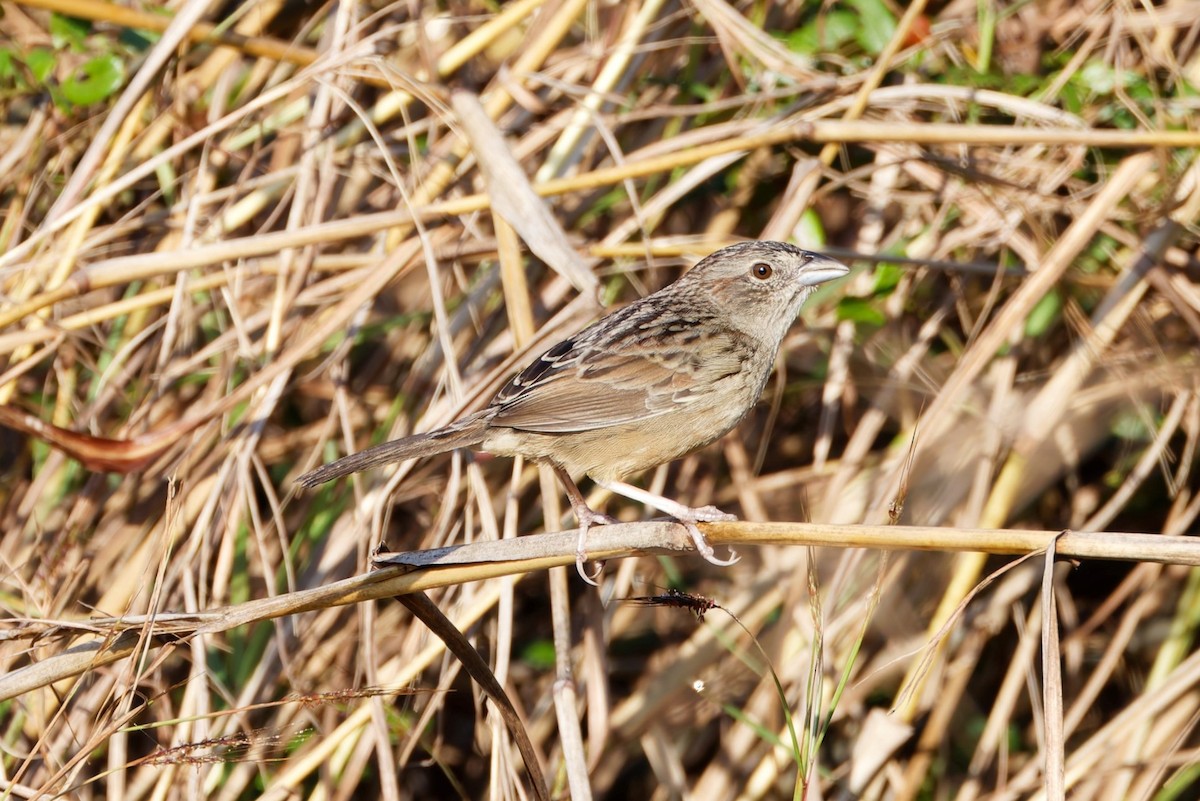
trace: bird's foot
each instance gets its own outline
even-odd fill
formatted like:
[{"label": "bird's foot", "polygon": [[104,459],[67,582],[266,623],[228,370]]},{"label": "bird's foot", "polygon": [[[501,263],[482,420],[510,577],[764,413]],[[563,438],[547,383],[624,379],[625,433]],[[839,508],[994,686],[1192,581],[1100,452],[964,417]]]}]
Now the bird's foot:
[{"label": "bird's foot", "polygon": [[586,548],[586,541],[588,532],[592,526],[613,524],[618,522],[615,518],[596,512],[585,506],[574,510],[578,521],[579,531],[577,542],[576,555],[577,570],[580,576],[585,582],[594,586],[599,586],[594,577],[599,575],[602,568],[601,563],[595,563],[595,570],[589,575],[586,566],[588,559]]},{"label": "bird's foot", "polygon": [[696,524],[702,522],[720,522],[737,520],[736,516],[726,513],[711,505],[697,508],[689,507],[678,502],[622,482],[609,480],[597,480],[600,485],[619,495],[644,504],[668,515],[685,527],[691,537],[695,547],[701,556],[711,563],[720,566],[728,566],[739,560],[732,548],[728,560],[718,559]]},{"label": "bird's foot", "polygon": [[737,562],[741,559],[731,547],[729,550],[729,556],[726,560],[718,558],[698,527],[697,522],[713,522],[736,521],[737,517],[710,505],[705,507],[695,508],[686,507],[680,510],[680,514],[673,515],[689,534],[697,551],[706,561],[719,566],[728,566]]}]

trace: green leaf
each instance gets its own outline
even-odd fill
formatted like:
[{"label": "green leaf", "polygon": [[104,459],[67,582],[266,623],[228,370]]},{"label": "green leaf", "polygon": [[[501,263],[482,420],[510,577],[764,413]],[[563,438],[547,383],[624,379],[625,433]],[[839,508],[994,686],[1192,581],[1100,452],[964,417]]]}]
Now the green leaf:
[{"label": "green leaf", "polygon": [[1147,421],[1140,415],[1132,411],[1126,411],[1119,414],[1112,424],[1112,434],[1118,438],[1130,441],[1143,442],[1152,438],[1154,432],[1147,425]]},{"label": "green leaf", "polygon": [[44,83],[53,73],[57,58],[54,52],[45,48],[34,48],[27,53],[24,58],[25,63],[33,74],[35,79],[40,83]]},{"label": "green leaf", "polygon": [[713,102],[717,95],[716,88],[697,82],[688,82],[684,88],[694,96],[701,102],[706,103]]},{"label": "green leaf", "polygon": [[49,29],[51,40],[55,49],[69,48],[77,52],[83,52],[86,38],[91,33],[91,26],[89,22],[57,13],[52,13],[50,18]]},{"label": "green leaf", "polygon": [[118,42],[128,50],[138,53],[143,53],[161,38],[161,33],[125,28],[127,29],[122,29],[118,37]]},{"label": "green leaf", "polygon": [[847,320],[862,324],[881,327],[886,323],[886,316],[868,299],[857,297],[844,297],[838,303],[836,312],[838,321]]},{"label": "green leaf", "polygon": [[1099,95],[1111,95],[1118,85],[1123,83],[1121,73],[1099,60],[1091,60],[1085,64],[1078,74],[1078,80],[1093,93]]},{"label": "green leaf", "polygon": [[522,661],[534,668],[545,670],[552,669],[555,665],[555,653],[553,641],[545,639],[540,639],[532,642],[524,648],[521,654]]},{"label": "green leaf", "polygon": [[793,238],[800,247],[808,249],[820,249],[825,247],[827,243],[827,236],[820,216],[812,207],[804,211],[793,232]]},{"label": "green leaf", "polygon": [[855,32],[855,39],[864,50],[873,55],[879,55],[895,34],[897,23],[887,6],[880,0],[848,0],[848,4],[858,12],[859,24]]},{"label": "green leaf", "polygon": [[898,265],[887,263],[878,263],[874,269],[875,285],[872,293],[877,296],[885,296],[890,294],[899,283],[904,274],[904,268]]},{"label": "green leaf", "polygon": [[17,73],[15,63],[16,59],[12,50],[8,48],[0,48],[0,81],[11,81],[16,79]]},{"label": "green leaf", "polygon": [[1062,304],[1061,298],[1056,290],[1051,289],[1035,306],[1026,321],[1025,328],[1025,334],[1027,338],[1037,338],[1045,334],[1057,320],[1060,315]]},{"label": "green leaf", "polygon": [[103,101],[120,89],[125,79],[124,62],[116,55],[110,53],[93,58],[84,64],[76,74],[62,83],[62,95],[72,104],[83,106]]},{"label": "green leaf", "polygon": [[816,56],[839,49],[846,42],[853,38],[859,27],[858,16],[852,12],[844,10],[834,10],[811,21],[787,36],[785,40],[790,50],[799,54]]}]

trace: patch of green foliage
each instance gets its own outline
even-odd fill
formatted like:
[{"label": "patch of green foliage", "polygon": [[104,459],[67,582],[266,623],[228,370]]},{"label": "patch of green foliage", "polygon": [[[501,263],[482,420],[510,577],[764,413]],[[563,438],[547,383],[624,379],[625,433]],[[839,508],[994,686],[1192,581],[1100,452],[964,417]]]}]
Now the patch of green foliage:
[{"label": "patch of green foliage", "polygon": [[844,0],[814,17],[805,24],[783,37],[789,48],[795,52],[816,57],[828,53],[842,53],[853,56],[855,50],[871,56],[878,56],[894,35],[897,27],[897,20],[883,0]]},{"label": "patch of green foliage", "polygon": [[94,33],[90,22],[54,13],[50,20],[51,47],[38,46],[26,47],[15,41],[0,46],[0,101],[17,97],[47,93],[60,110],[69,112],[107,101],[121,89],[129,72],[129,65],[150,45],[150,35],[131,33],[120,36]]}]

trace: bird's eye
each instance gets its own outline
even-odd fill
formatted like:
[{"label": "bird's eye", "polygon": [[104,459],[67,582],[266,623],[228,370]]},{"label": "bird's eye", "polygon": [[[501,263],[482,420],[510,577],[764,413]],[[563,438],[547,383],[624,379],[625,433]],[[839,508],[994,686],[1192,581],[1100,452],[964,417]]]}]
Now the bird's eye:
[{"label": "bird's eye", "polygon": [[759,262],[752,265],[750,272],[753,277],[760,280],[765,280],[771,277],[773,273],[773,268],[768,264],[764,262]]}]

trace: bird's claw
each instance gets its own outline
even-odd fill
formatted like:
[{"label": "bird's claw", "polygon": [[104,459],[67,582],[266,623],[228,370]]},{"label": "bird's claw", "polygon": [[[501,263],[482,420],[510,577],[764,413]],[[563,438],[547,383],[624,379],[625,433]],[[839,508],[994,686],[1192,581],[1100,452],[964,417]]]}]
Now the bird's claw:
[{"label": "bird's claw", "polygon": [[595,578],[602,571],[602,563],[596,563],[594,572],[589,575],[586,568],[586,563],[588,559],[586,549],[586,540],[589,529],[595,525],[607,525],[619,522],[616,518],[589,510],[585,513],[581,510],[577,511],[579,531],[577,540],[576,559],[577,571],[583,581],[594,586],[599,586]]},{"label": "bird's claw", "polygon": [[[696,523],[703,522],[721,522],[738,520],[736,516],[722,511],[714,506],[710,505],[702,507],[686,509],[686,513],[675,518],[687,531],[697,552],[707,561],[718,566],[729,566],[741,560],[732,548],[727,559],[718,558]],[[586,550],[586,540],[589,529],[593,526],[611,524],[619,522],[615,518],[595,512],[590,509],[575,509],[579,525],[576,554],[577,571],[585,582],[594,586],[599,586],[594,577],[599,576],[600,568],[589,574],[586,568],[588,558]]]},{"label": "bird's claw", "polygon": [[741,560],[733,548],[729,549],[730,556],[726,559],[718,558],[697,525],[698,522],[714,522],[733,521],[738,520],[736,516],[722,511],[714,506],[709,505],[704,507],[689,509],[689,514],[683,517],[677,518],[689,534],[697,551],[706,561],[719,566],[729,566]]}]

